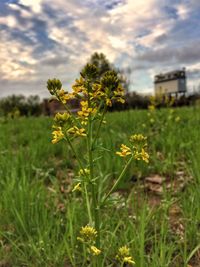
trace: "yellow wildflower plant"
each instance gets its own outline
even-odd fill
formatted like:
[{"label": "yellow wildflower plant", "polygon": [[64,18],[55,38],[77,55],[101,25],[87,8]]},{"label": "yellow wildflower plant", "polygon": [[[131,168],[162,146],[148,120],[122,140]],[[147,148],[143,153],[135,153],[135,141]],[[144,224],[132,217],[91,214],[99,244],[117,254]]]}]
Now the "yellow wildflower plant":
[{"label": "yellow wildflower plant", "polygon": [[80,237],[77,237],[78,240],[86,243],[93,243],[95,240],[97,236],[97,232],[95,228],[88,225],[87,225],[83,227],[82,227],[80,231]]},{"label": "yellow wildflower plant", "polygon": [[66,112],[64,113],[60,114],[62,113],[57,113],[54,118],[54,122],[59,125],[62,125],[66,123],[71,117],[72,116],[68,113]]},{"label": "yellow wildflower plant", "polygon": [[73,90],[72,94],[75,96],[79,96],[79,94],[87,93],[86,92],[86,90],[84,81],[83,77],[80,77],[80,79],[76,79],[75,82],[74,86],[73,84],[72,86],[72,90]]},{"label": "yellow wildflower plant", "polygon": [[127,146],[123,144],[121,144],[120,150],[122,151],[118,151],[115,153],[121,157],[125,157],[128,156],[132,154],[131,151],[131,149]]},{"label": "yellow wildflower plant", "polygon": [[52,127],[55,129],[52,133],[53,137],[52,142],[54,144],[58,142],[62,139],[64,138],[64,134],[61,127]]},{"label": "yellow wildflower plant", "polygon": [[70,128],[67,130],[67,133],[72,135],[75,136],[81,136],[85,137],[86,135],[85,129],[83,128],[79,128],[76,126],[74,126]]},{"label": "yellow wildflower plant", "polygon": [[81,110],[76,114],[80,115],[78,116],[84,120],[87,120],[90,114],[95,114],[97,110],[95,107],[91,108],[93,107],[89,107],[88,101],[81,101]]},{"label": "yellow wildflower plant", "polygon": [[149,161],[149,155],[146,150],[147,144],[146,139],[147,141],[147,138],[141,134],[135,134],[130,137],[131,146],[129,147],[126,145],[122,144],[120,148],[121,151],[118,151],[115,153],[121,157],[126,157],[132,155],[134,159],[138,160],[142,160],[146,162],[147,164]]},{"label": "yellow wildflower plant", "polygon": [[112,101],[115,101],[123,103],[125,102],[124,97],[124,89],[122,88],[116,73],[115,71],[109,71],[105,73],[101,80],[101,85],[103,93],[104,94],[102,94],[105,99],[105,102],[107,106],[112,106]]},{"label": "yellow wildflower plant", "polygon": [[146,162],[147,163],[149,163],[149,155],[144,149],[143,147],[140,153],[138,150],[135,150],[134,154],[134,158],[137,160],[142,160]]},{"label": "yellow wildflower plant", "polygon": [[61,90],[62,86],[62,84],[59,79],[53,78],[55,79],[48,79],[47,84],[47,88],[49,91],[51,95],[56,95],[58,91],[59,92]]},{"label": "yellow wildflower plant", "polygon": [[91,100],[95,99],[96,100],[100,100],[105,96],[105,92],[103,92],[101,84],[97,83],[94,83],[92,87],[92,92],[90,94],[90,98]]},{"label": "yellow wildflower plant", "polygon": [[76,184],[72,190],[72,192],[78,191],[81,192],[82,191],[81,187],[81,183],[80,182]]},{"label": "yellow wildflower plant", "polygon": [[90,170],[86,168],[82,169],[80,169],[78,173],[79,176],[84,176],[85,174],[88,175],[90,174]]},{"label": "yellow wildflower plant", "polygon": [[119,262],[123,264],[124,263],[130,264],[133,265],[135,264],[135,262],[130,254],[130,249],[126,246],[122,246],[124,247],[120,247],[118,250],[118,254],[117,252],[116,258]]},{"label": "yellow wildflower plant", "polygon": [[144,149],[143,147],[141,151],[141,156],[142,160],[146,162],[147,163],[149,163],[149,155]]},{"label": "yellow wildflower plant", "polygon": [[129,257],[124,257],[123,262],[124,263],[130,264],[133,265],[135,264],[135,262],[132,258],[131,256],[127,256]]},{"label": "yellow wildflower plant", "polygon": [[74,95],[71,93],[65,92],[64,89],[62,89],[58,92],[57,96],[58,100],[59,100],[64,104],[66,104],[69,100],[74,98]]},{"label": "yellow wildflower plant", "polygon": [[99,249],[95,246],[91,246],[90,249],[91,253],[95,256],[99,256],[97,255],[101,254],[101,250]]},{"label": "yellow wildflower plant", "polygon": [[[111,195],[117,188],[133,159],[145,161],[148,164],[149,156],[146,150],[147,144],[147,138],[140,134],[132,135],[127,146],[124,142],[116,153],[119,157],[128,158],[114,183],[109,187],[104,185],[98,172],[100,170],[98,161],[102,156],[97,154],[102,151],[100,138],[101,128],[105,121],[105,116],[107,109],[117,102],[124,103],[124,90],[120,83],[120,79],[115,71],[108,71],[100,76],[97,67],[91,64],[87,64],[81,72],[80,77],[75,81],[70,94],[62,88],[62,83],[57,79],[47,80],[47,87],[50,93],[62,104],[66,111],[62,113],[57,113],[54,118],[53,136],[52,143],[54,144],[63,139],[67,142],[71,152],[77,160],[78,174],[78,181],[74,182],[71,192],[81,191],[81,206],[84,210],[85,215],[84,218],[87,218],[88,225],[81,227],[76,239],[82,242],[83,248],[83,255],[87,257],[83,260],[86,265],[89,259],[91,266],[102,266],[105,257],[95,257],[102,253],[101,249],[103,242],[103,235],[108,231],[100,231],[104,226],[102,219],[103,208],[105,209],[107,205],[107,201]],[[135,264],[133,259],[127,246],[122,246],[118,251],[116,258],[122,266]],[[79,105],[79,110],[75,113],[73,113],[69,104],[71,99],[75,99],[75,103]],[[79,153],[79,151],[75,137],[86,137],[79,140],[84,146],[84,153]],[[75,199],[73,193],[71,199]],[[73,259],[77,254],[75,252]]]},{"label": "yellow wildflower plant", "polygon": [[131,135],[130,140],[132,142],[143,142],[147,140],[147,137],[146,137],[141,134],[133,134],[135,135]]}]

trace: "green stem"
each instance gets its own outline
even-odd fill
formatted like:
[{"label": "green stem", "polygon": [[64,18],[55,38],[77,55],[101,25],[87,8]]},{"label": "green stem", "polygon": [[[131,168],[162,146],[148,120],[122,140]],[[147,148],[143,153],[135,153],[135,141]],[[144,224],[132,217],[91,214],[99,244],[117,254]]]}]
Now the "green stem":
[{"label": "green stem", "polygon": [[97,246],[100,247],[100,243],[99,220],[99,211],[97,194],[96,189],[96,185],[93,180],[94,178],[93,158],[92,143],[92,126],[91,117],[89,117],[88,124],[88,152],[90,171],[90,180],[91,184],[92,198],[93,212],[95,224],[95,229],[96,229],[98,234],[97,237]]},{"label": "green stem", "polygon": [[131,156],[131,157],[127,162],[118,178],[115,182],[110,190],[104,198],[101,204],[101,206],[102,206],[110,195],[116,188],[123,177],[125,173],[133,158],[133,156]]},{"label": "green stem", "polygon": [[99,135],[100,129],[103,122],[103,120],[105,116],[107,108],[105,104],[104,108],[101,118],[101,119],[98,126],[97,132],[92,144],[92,148],[94,146]]},{"label": "green stem", "polygon": [[[91,113],[88,118],[88,136],[87,141],[88,155],[90,170],[90,179],[91,185],[92,201],[93,213],[95,225],[95,228],[97,232],[97,237],[96,244],[99,249],[100,247],[100,223],[99,219],[100,215],[99,213],[98,196],[98,191],[96,190],[97,186],[96,181],[94,183],[94,171],[93,152],[93,142],[92,137],[93,139],[92,130],[92,120]],[[90,101],[90,99],[88,96],[88,105],[89,109],[91,105]],[[97,257],[97,266],[99,266],[99,261]],[[88,90],[90,89],[88,86]]]},{"label": "green stem", "polygon": [[[67,135],[66,134],[64,139],[68,142],[68,143],[78,162],[79,166],[83,171],[85,177],[87,177],[87,175],[81,161],[80,160],[74,148],[72,143]],[[86,183],[87,182],[83,181],[84,186],[84,190],[86,202],[87,210],[90,224],[91,222],[92,224],[92,217],[90,207],[90,205],[88,193]]]}]

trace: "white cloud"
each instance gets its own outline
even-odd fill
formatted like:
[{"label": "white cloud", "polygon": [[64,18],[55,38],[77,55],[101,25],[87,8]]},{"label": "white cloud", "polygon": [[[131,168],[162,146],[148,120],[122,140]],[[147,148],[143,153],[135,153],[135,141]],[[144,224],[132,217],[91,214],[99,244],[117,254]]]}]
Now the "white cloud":
[{"label": "white cloud", "polygon": [[35,72],[33,67],[36,62],[31,56],[32,50],[33,49],[29,47],[23,47],[21,43],[15,40],[10,40],[6,38],[6,34],[4,34],[4,36],[1,41],[0,44],[1,57],[0,58],[0,69],[1,77],[2,79],[6,79],[10,81],[13,80],[20,80],[22,81]]},{"label": "white cloud", "polygon": [[1,17],[0,18],[0,24],[2,24],[6,25],[11,28],[15,28],[18,24],[16,19],[15,17],[10,15],[11,16]]},{"label": "white cloud", "polygon": [[176,6],[177,10],[177,13],[180,19],[184,20],[188,18],[189,14],[189,8],[184,4],[180,4]]},{"label": "white cloud", "polygon": [[43,0],[19,0],[19,3],[25,6],[29,7],[34,11],[32,12],[39,13],[40,13],[42,9],[41,5],[42,5]]}]

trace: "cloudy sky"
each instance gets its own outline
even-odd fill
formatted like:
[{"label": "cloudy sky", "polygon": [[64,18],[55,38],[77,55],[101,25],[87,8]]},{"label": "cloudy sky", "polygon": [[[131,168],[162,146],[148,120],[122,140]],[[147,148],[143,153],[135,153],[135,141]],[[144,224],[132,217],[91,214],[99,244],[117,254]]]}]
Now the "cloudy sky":
[{"label": "cloudy sky", "polygon": [[59,77],[68,90],[82,67],[94,51],[103,52],[112,63],[123,69],[131,69],[129,76],[131,83],[131,89],[142,93],[153,92],[153,76],[162,72],[186,67],[188,76],[188,86],[192,88],[200,84],[200,0],[0,0],[0,97],[14,93],[17,94],[21,93],[26,95],[38,94],[42,97],[47,96],[46,83],[47,78]]}]

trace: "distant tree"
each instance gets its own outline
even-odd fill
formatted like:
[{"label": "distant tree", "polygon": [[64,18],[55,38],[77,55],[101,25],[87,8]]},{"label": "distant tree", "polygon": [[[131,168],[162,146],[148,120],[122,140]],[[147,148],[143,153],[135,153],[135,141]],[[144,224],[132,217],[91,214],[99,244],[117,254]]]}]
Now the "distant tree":
[{"label": "distant tree", "polygon": [[15,117],[14,115],[12,116],[12,114],[16,114],[16,111],[19,115],[24,116],[37,116],[41,114],[41,105],[39,97],[37,95],[35,96],[29,96],[27,99],[25,96],[21,95],[12,95],[1,99],[0,102],[0,113],[5,116],[8,116]]},{"label": "distant tree", "polygon": [[96,53],[92,54],[88,62],[87,63],[95,65],[98,69],[98,74],[100,79],[106,71],[114,70],[118,75],[118,79],[119,78],[122,85],[127,92],[129,88],[129,83],[127,77],[126,79],[125,71],[119,69],[112,65],[103,53],[99,53],[95,52]]},{"label": "distant tree", "polygon": [[99,76],[101,78],[102,76],[106,71],[113,70],[113,67],[112,66],[106,57],[103,53],[99,53],[95,52],[91,57],[88,63],[95,65],[97,67]]}]

